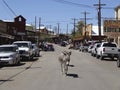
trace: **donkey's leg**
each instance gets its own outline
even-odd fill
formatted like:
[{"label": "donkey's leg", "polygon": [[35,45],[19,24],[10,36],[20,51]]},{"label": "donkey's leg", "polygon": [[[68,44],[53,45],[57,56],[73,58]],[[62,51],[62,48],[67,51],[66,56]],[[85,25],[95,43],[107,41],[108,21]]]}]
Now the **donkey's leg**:
[{"label": "donkey's leg", "polygon": [[68,70],[68,66],[66,61],[64,64],[64,74],[67,75]]},{"label": "donkey's leg", "polygon": [[61,71],[63,74],[63,63],[61,63]]}]

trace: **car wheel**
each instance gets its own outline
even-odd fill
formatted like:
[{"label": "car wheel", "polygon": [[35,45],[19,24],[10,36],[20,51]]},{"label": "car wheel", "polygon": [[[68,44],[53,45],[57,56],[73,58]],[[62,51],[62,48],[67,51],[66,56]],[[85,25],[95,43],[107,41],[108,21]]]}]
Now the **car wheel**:
[{"label": "car wheel", "polygon": [[101,60],[103,60],[105,58],[101,55],[103,54],[101,52],[100,59]]},{"label": "car wheel", "polygon": [[99,59],[99,55],[96,55],[96,58]]},{"label": "car wheel", "polygon": [[120,60],[118,58],[117,61],[117,67],[120,67]]},{"label": "car wheel", "polygon": [[20,58],[17,62],[17,65],[20,65]]},{"label": "car wheel", "polygon": [[30,57],[29,55],[28,60],[31,60],[31,56]]},{"label": "car wheel", "polygon": [[91,51],[91,56],[93,56],[92,52]]},{"label": "car wheel", "polygon": [[114,60],[114,57],[111,57],[111,60]]},{"label": "car wheel", "polygon": [[36,56],[39,57],[40,55],[38,52]]},{"label": "car wheel", "polygon": [[105,58],[101,55],[100,58],[102,60]]}]

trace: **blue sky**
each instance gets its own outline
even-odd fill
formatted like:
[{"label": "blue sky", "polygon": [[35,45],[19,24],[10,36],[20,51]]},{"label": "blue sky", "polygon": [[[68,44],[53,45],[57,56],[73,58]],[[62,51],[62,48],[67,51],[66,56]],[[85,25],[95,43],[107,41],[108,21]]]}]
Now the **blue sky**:
[{"label": "blue sky", "polygon": [[[59,32],[65,33],[67,28],[67,23],[68,25],[69,32],[71,32],[71,30],[73,27],[73,22],[72,18],[77,18],[75,19],[82,20],[80,19],[85,17],[84,16],[83,12],[87,12],[90,14],[87,14],[87,18],[92,18],[89,20],[87,20],[87,24],[92,23],[93,25],[97,25],[97,10],[94,5],[98,3],[98,0],[64,0],[62,1],[66,1],[74,3],[74,4],[60,2],[58,2],[63,0],[61,0],[4,0],[15,13],[17,15],[23,15],[26,19],[28,24],[35,24],[35,15],[37,18],[37,26],[38,24],[39,19],[41,16],[41,23],[45,25],[46,26],[50,26],[53,28],[58,25],[56,24],[59,23],[61,31]],[[104,7],[102,10],[102,17],[113,18],[115,17],[114,9],[111,9],[119,5],[120,5],[120,0],[113,0],[115,1],[109,0],[101,0],[102,5],[103,4],[105,4],[107,5],[102,7]],[[2,13],[0,15],[0,19],[3,20],[13,20],[15,16],[8,8],[3,2],[3,0],[0,0],[0,10]],[[84,6],[82,5],[87,5],[91,7]],[[110,9],[107,8],[110,7]],[[77,5],[78,4],[80,5]]]}]

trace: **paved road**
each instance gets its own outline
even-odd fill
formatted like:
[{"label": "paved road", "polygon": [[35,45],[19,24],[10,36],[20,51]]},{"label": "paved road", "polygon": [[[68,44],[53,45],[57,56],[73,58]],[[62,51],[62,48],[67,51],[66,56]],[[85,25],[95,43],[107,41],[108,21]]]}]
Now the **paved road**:
[{"label": "paved road", "polygon": [[55,45],[55,52],[41,52],[41,57],[37,60],[26,62],[22,62],[20,66],[8,66],[1,68],[0,69],[0,90],[120,90],[120,70],[116,65],[116,61],[105,60],[103,61],[97,59],[93,57],[88,53],[83,53],[76,50],[70,50],[72,51],[71,62],[69,67],[68,76],[63,76],[60,70],[60,66],[59,63],[57,59],[60,52],[66,49],[67,51],[67,48],[58,46]]}]

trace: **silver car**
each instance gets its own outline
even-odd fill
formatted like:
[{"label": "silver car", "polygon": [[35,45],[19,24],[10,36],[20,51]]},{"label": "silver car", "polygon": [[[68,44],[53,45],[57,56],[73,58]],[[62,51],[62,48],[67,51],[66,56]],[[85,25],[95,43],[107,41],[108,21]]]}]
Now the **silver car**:
[{"label": "silver car", "polygon": [[40,54],[40,50],[39,47],[35,44],[32,44],[33,54],[33,56],[38,56],[39,58]]},{"label": "silver car", "polygon": [[20,57],[17,45],[0,45],[0,64],[9,64],[13,65],[21,63],[20,62]]},{"label": "silver car", "polygon": [[26,58],[29,60],[33,59],[33,54],[32,45],[31,41],[16,41],[12,43],[14,44],[12,45],[17,45],[18,47],[19,52],[21,59]]}]

